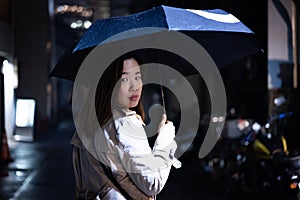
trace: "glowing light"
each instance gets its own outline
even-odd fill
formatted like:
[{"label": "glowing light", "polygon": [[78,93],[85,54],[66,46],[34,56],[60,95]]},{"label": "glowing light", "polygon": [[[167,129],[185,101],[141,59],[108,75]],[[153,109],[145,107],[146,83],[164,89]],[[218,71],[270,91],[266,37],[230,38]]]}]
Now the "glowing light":
[{"label": "glowing light", "polygon": [[92,22],[88,20],[84,21],[83,27],[86,29],[88,29],[92,24]]},{"label": "glowing light", "polygon": [[60,5],[55,8],[55,13],[58,14],[72,13],[80,15],[84,17],[91,17],[93,14],[93,10],[90,9],[82,6],[76,5]]},{"label": "glowing light", "polygon": [[298,183],[296,182],[292,182],[290,185],[291,190],[292,189],[296,189],[298,185]]},{"label": "glowing light", "polygon": [[261,129],[261,125],[256,122],[252,125],[252,129],[257,132]]},{"label": "glowing light", "polygon": [[5,125],[6,131],[8,135],[12,135],[15,123],[15,108],[14,104],[15,100],[15,95],[14,90],[16,87],[18,83],[16,80],[17,79],[16,77],[15,68],[13,64],[7,60],[4,60],[3,63],[2,70],[4,77],[4,88],[5,96],[4,94],[5,110]]},{"label": "glowing light", "polygon": [[88,20],[84,21],[84,22],[80,20],[79,20],[75,22],[72,22],[70,25],[70,27],[73,29],[87,29],[91,26],[92,22]]},{"label": "glowing light", "polygon": [[34,123],[35,104],[36,104],[35,100],[33,99],[17,99],[16,106],[16,125],[19,127],[33,127]]}]

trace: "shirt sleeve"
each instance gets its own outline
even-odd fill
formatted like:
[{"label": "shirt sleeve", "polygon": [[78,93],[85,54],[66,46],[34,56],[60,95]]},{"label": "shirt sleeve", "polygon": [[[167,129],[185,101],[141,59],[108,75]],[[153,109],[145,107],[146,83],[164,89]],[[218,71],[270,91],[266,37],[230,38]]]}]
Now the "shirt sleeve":
[{"label": "shirt sleeve", "polygon": [[172,164],[176,161],[174,155],[177,145],[174,139],[175,134],[166,134],[163,136],[158,136],[153,149],[152,150],[148,142],[147,136],[142,123],[135,115],[131,115],[119,119],[115,121],[116,128],[121,161],[125,170],[126,170],[133,181],[144,193],[151,196],[159,193],[163,188],[168,178]]}]

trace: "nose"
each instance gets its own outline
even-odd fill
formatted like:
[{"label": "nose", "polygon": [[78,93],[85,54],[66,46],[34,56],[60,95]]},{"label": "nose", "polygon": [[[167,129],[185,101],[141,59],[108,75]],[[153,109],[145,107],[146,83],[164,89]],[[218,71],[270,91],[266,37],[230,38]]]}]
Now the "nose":
[{"label": "nose", "polygon": [[141,81],[133,80],[131,80],[130,85],[131,83],[130,88],[131,89],[129,90],[134,91],[138,90],[141,86],[142,85]]}]

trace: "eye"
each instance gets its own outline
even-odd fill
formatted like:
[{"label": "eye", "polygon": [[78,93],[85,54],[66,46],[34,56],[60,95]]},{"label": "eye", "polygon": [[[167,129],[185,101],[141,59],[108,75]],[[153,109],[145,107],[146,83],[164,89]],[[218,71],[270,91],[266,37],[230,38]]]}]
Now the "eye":
[{"label": "eye", "polygon": [[120,79],[122,80],[120,81],[124,82],[128,82],[128,78],[124,78],[126,77]]},{"label": "eye", "polygon": [[137,76],[136,75],[135,80],[140,80],[141,78],[141,76]]}]

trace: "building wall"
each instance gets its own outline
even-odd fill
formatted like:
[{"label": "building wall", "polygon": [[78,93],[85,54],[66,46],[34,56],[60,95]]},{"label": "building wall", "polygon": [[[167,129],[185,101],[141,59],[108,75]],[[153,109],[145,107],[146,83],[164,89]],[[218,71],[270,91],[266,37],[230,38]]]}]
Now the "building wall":
[{"label": "building wall", "polygon": [[14,4],[14,18],[13,18],[15,38],[15,53],[18,59],[19,75],[19,86],[16,91],[17,98],[31,98],[36,100],[37,104],[37,119],[42,120],[47,118],[46,112],[47,104],[47,85],[49,81],[48,77],[49,69],[51,43],[50,42],[50,22],[48,12],[48,0],[38,0],[18,1],[16,0]]},{"label": "building wall", "polygon": [[[279,11],[276,8],[272,0],[269,0],[268,3],[268,72],[269,70],[268,77],[268,89],[280,88],[282,83],[280,77],[277,76],[280,72],[279,67],[280,63],[292,63],[290,44],[289,26],[284,20],[281,16]],[[286,10],[290,21],[291,17],[292,6],[290,0],[282,0],[280,1]]]},{"label": "building wall", "polygon": [[14,61],[14,46],[13,39],[14,41],[13,27],[11,21],[11,9],[10,5],[11,1],[9,0],[0,0],[0,61],[1,61],[0,65],[1,71],[4,76],[4,96],[0,97],[4,102],[4,109],[1,114],[4,119],[4,124],[0,126],[4,126],[6,133],[8,137],[12,136],[15,123],[14,116],[15,118],[15,104],[14,106],[15,101],[14,86],[17,86],[17,81],[14,77],[14,71],[16,68]]},{"label": "building wall", "polygon": [[[297,155],[300,151],[300,137],[298,133],[300,129],[299,118],[298,114],[300,111],[300,97],[299,80],[297,89],[294,87],[293,78],[293,65],[294,61],[293,54],[293,41],[291,24],[292,22],[292,18],[296,19],[296,28],[295,28],[297,44],[297,49],[299,49],[299,18],[299,5],[294,7],[296,11],[293,15],[293,1],[287,0],[280,0],[281,8],[276,7],[275,1],[269,0],[268,3],[268,78],[269,100],[269,115],[275,115],[287,112],[292,112],[295,114],[284,119],[285,125],[280,133],[286,137],[289,151],[290,151],[291,155]],[[279,106],[276,106],[273,101],[276,97],[285,97],[285,103]],[[297,62],[299,62],[299,52],[297,54]],[[298,68],[298,81],[299,79],[299,66]]]},{"label": "building wall", "polygon": [[4,52],[8,54],[9,54],[10,57],[13,53],[13,27],[11,21],[11,7],[10,0],[0,0],[0,50],[2,55],[1,56],[5,57],[7,56],[3,55]]},{"label": "building wall", "polygon": [[0,19],[0,51],[2,52],[9,53],[11,56],[13,53],[13,39],[12,28],[11,24],[7,21],[2,19]]}]

